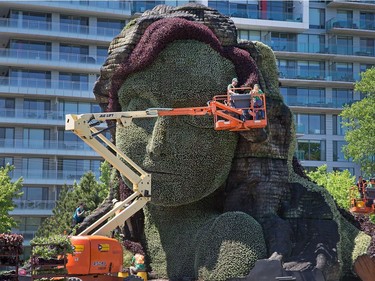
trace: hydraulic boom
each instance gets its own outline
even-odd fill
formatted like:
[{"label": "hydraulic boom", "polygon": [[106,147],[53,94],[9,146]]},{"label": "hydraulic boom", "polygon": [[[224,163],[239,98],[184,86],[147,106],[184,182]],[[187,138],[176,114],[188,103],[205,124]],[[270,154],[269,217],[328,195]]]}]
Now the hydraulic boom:
[{"label": "hydraulic boom", "polygon": [[[78,235],[106,235],[141,209],[151,200],[151,174],[146,172],[129,158],[106,137],[103,133],[111,127],[100,130],[96,128],[101,123],[115,123],[115,126],[124,127],[129,126],[134,118],[154,118],[160,116],[168,116],[191,115],[196,116],[213,115],[214,119],[214,130],[243,131],[255,128],[264,128],[267,124],[265,101],[265,94],[255,95],[262,100],[262,107],[256,107],[252,101],[254,96],[249,94],[230,95],[216,96],[204,107],[178,108],[151,108],[144,111],[115,112],[82,114],[80,115],[70,114],[66,115],[66,120],[65,129],[73,132],[107,161],[132,183],[132,187],[134,194],[118,204],[113,209]],[[108,220],[113,214],[117,214],[112,219]],[[99,225],[103,225],[98,229]]]}]

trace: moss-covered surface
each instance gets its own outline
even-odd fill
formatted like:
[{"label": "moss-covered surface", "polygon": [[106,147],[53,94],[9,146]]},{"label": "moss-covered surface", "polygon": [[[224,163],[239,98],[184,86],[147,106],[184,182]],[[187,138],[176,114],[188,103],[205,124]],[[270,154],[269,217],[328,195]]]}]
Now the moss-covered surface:
[{"label": "moss-covered surface", "polygon": [[[216,190],[226,179],[230,168],[238,136],[231,132],[217,132],[213,130],[213,118],[209,116],[202,117],[184,116],[177,117],[161,117],[154,119],[135,120],[133,125],[117,131],[117,145],[132,159],[146,170],[152,171],[153,193],[152,200],[154,204],[175,206],[192,202],[199,200]],[[120,103],[123,110],[139,110],[154,107],[163,107],[168,108],[196,106],[204,106],[211,97],[221,92],[235,75],[234,68],[229,61],[224,59],[207,45],[196,41],[176,41],[168,46],[158,57],[151,66],[143,71],[130,75],[121,88],[119,96]]]},{"label": "moss-covered surface", "polygon": [[[311,267],[318,267],[325,273],[327,280],[337,281],[339,277],[349,274],[354,258],[365,252],[369,244],[369,237],[360,232],[341,217],[336,208],[333,200],[325,190],[299,176],[293,171],[292,162],[295,146],[295,134],[292,113],[284,103],[279,91],[278,73],[274,54],[269,47],[259,42],[245,42],[230,44],[237,35],[232,22],[211,9],[202,7],[185,6],[184,8],[159,8],[146,14],[127,27],[112,42],[109,56],[95,89],[97,100],[111,110],[144,110],[151,107],[179,107],[202,106],[215,95],[223,93],[233,77],[238,77],[241,83],[251,83],[259,82],[267,97],[268,127],[264,130],[253,130],[239,134],[213,131],[212,117],[160,117],[156,119],[136,119],[131,126],[116,130],[116,144],[133,160],[152,175],[152,201],[145,210],[145,244],[151,268],[161,277],[176,279],[191,277],[203,280],[222,280],[246,275],[252,268],[256,260],[271,255],[270,249],[280,249],[263,227],[265,218],[271,217],[291,233],[274,237],[288,240],[284,257],[292,262],[308,261]],[[319,229],[319,220],[325,220],[334,240],[320,239],[324,232]],[[322,264],[314,259],[328,247],[327,262]],[[212,195],[216,192],[222,193],[220,198]],[[309,242],[308,247],[303,248],[305,241]],[[115,187],[123,190],[121,183]]]},{"label": "moss-covered surface", "polygon": [[259,259],[266,258],[266,246],[261,226],[257,221],[247,214],[240,212],[227,212],[215,218],[212,222],[208,222],[198,233],[195,248],[196,253],[195,264],[195,270],[198,274],[199,280],[227,280],[230,278],[246,276],[255,263]]},{"label": "moss-covered surface", "polygon": [[[298,183],[312,192],[317,192],[321,194],[330,209],[332,213],[333,219],[337,224],[340,239],[337,245],[337,252],[340,269],[340,278],[345,278],[353,274],[352,270],[355,259],[361,255],[365,254],[371,242],[371,237],[365,234],[347,221],[339,212],[333,198],[326,189],[313,183],[298,175],[293,171],[293,166],[292,161],[296,144],[296,138],[294,137],[292,140],[289,151],[288,163],[289,175],[289,181],[292,183]],[[292,136],[296,136],[294,123],[290,128]]]}]

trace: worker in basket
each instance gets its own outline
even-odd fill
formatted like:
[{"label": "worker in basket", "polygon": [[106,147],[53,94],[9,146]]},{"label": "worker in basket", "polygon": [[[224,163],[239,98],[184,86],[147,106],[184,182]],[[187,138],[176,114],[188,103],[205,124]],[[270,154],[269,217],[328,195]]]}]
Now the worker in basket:
[{"label": "worker in basket", "polygon": [[259,87],[259,84],[255,84],[253,88],[250,92],[251,96],[252,96],[252,100],[255,113],[255,119],[257,120],[264,119],[264,112],[261,108],[263,107],[263,102],[259,95],[264,93],[263,92]]}]

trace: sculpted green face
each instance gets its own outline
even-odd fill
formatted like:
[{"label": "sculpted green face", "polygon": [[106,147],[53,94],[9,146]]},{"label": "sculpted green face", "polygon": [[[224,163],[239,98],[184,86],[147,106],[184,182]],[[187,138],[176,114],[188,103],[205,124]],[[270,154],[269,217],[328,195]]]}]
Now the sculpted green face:
[{"label": "sculpted green face", "polygon": [[[181,205],[196,201],[211,193],[224,183],[229,172],[238,137],[236,133],[214,131],[213,116],[173,116],[143,119],[135,119],[131,126],[121,129],[117,128],[116,143],[128,156],[145,170],[152,174],[152,202],[159,205],[170,206]],[[123,111],[143,110],[154,107],[172,108],[181,107],[206,106],[206,102],[216,95],[225,93],[227,86],[235,75],[234,66],[230,61],[222,57],[207,45],[200,42],[188,40],[174,42],[161,52],[152,65],[145,69],[129,76],[123,84],[119,92],[119,100]]]}]

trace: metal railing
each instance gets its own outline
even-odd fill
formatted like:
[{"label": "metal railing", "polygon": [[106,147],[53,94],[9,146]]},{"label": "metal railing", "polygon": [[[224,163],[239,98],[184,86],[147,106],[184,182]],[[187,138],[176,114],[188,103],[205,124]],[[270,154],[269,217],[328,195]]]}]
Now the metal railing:
[{"label": "metal railing", "polygon": [[14,87],[18,87],[21,92],[22,90],[21,88],[26,88],[26,92],[29,92],[28,88],[46,89],[71,90],[86,91],[91,93],[93,86],[87,82],[66,81],[62,80],[50,79],[25,78],[21,77],[0,77],[0,87],[7,87],[9,88]]},{"label": "metal railing", "polygon": [[98,56],[92,57],[94,56],[75,54],[73,53],[55,52],[44,51],[30,50],[12,49],[6,48],[0,48],[0,57],[7,58],[21,59],[44,60],[52,61],[60,63],[65,61],[70,62],[89,64],[102,64],[105,60],[107,56]]},{"label": "metal railing", "polygon": [[[123,28],[111,28],[88,26],[76,24],[57,23],[49,21],[45,21],[31,20],[20,19],[0,18],[0,28],[4,27],[7,28],[13,28],[17,31],[25,30],[40,31],[54,31],[72,33],[77,34],[86,34],[104,36],[112,38],[118,34]],[[94,0],[89,2],[95,2]]]},{"label": "metal railing", "polygon": [[56,201],[52,200],[25,200],[15,199],[17,200],[13,200],[16,206],[15,208],[17,209],[21,209],[40,210],[51,210],[55,207],[56,203]]},{"label": "metal railing", "polygon": [[326,22],[326,30],[328,31],[334,28],[354,29],[371,30],[369,31],[375,30],[375,17],[374,20],[351,20],[339,19],[335,17],[333,18],[332,18]]},{"label": "metal railing", "polygon": [[4,148],[27,149],[38,149],[49,150],[54,151],[59,150],[84,151],[93,151],[91,147],[90,147],[80,140],[74,141],[68,141],[46,140],[40,140],[22,139],[18,138],[8,139],[0,138],[0,148]]}]

